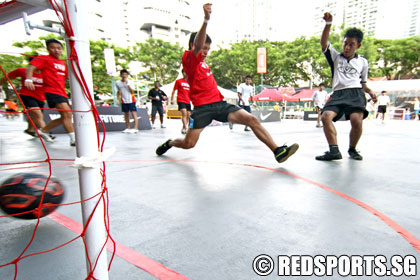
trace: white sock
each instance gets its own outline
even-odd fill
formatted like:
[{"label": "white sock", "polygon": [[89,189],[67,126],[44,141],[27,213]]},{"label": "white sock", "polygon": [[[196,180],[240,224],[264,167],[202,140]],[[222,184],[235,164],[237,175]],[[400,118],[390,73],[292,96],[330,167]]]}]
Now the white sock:
[{"label": "white sock", "polygon": [[69,133],[68,134],[69,138],[70,136],[71,141],[75,141],[75,133],[73,132]]}]

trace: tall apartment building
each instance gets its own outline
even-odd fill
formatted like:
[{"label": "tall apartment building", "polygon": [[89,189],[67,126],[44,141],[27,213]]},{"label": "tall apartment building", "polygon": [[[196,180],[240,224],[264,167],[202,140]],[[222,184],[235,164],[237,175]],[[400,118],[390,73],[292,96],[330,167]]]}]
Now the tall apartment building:
[{"label": "tall apartment building", "polygon": [[231,42],[239,42],[244,39],[248,41],[270,40],[270,39],[276,31],[276,27],[274,23],[275,11],[273,8],[273,1],[257,0],[235,0],[232,7],[234,7],[231,13],[235,15],[232,27],[233,35],[230,39]]},{"label": "tall apartment building", "polygon": [[324,26],[324,22],[322,18],[324,12],[331,12],[334,17],[334,24],[337,26],[354,27],[362,28],[368,35],[384,39],[389,39],[404,38],[420,34],[420,0],[402,0],[398,1],[392,0],[322,0],[318,1],[315,10],[314,23],[314,34],[320,35]]},{"label": "tall apartment building", "polygon": [[103,21],[90,21],[93,31],[92,36],[100,34],[97,30],[104,30],[103,36],[98,39],[104,39],[123,47],[134,45],[137,42],[143,42],[151,37],[165,40],[174,43],[185,43],[185,37],[191,33],[191,9],[189,1],[183,0],[90,0],[90,2],[99,2],[96,4],[88,4],[92,7],[100,5],[99,9],[95,9],[95,11],[100,11]]}]

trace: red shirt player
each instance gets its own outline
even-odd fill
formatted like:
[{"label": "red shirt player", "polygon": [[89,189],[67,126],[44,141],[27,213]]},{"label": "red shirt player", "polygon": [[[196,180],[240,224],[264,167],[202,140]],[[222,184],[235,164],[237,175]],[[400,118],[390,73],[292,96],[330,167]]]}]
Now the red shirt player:
[{"label": "red shirt player", "polygon": [[214,120],[222,122],[231,122],[249,126],[257,137],[273,151],[275,158],[278,162],[283,162],[298,150],[298,144],[294,144],[290,146],[277,146],[269,133],[261,124],[257,118],[243,109],[236,105],[226,103],[218,89],[217,84],[211,71],[209,66],[204,61],[209,52],[211,44],[211,39],[206,33],[207,26],[212,12],[212,4],[207,3],[203,5],[204,15],[204,21],[198,33],[192,33],[189,42],[189,51],[185,52],[182,58],[183,67],[191,87],[190,96],[192,102],[194,106],[194,110],[191,116],[192,122],[186,136],[182,139],[168,140],[157,148],[156,155],[162,155],[173,146],[178,148],[189,149],[195,146],[203,129]]},{"label": "red shirt player", "polygon": [[177,92],[177,98],[178,110],[181,111],[182,115],[182,122],[183,126],[181,132],[182,134],[186,134],[187,130],[187,126],[190,118],[191,112],[190,90],[190,86],[187,80],[186,75],[183,69],[182,70],[183,78],[176,80],[172,93],[171,98],[171,104],[174,104],[174,100],[173,102],[175,92]]},{"label": "red shirt player", "polygon": [[[20,97],[26,109],[30,109],[28,113],[33,122],[37,127],[39,129],[45,126],[45,123],[43,119],[43,115],[41,110],[44,106],[45,99],[43,85],[43,78],[41,72],[39,71],[34,72],[33,77],[33,83],[36,90],[30,90],[25,86],[26,74],[26,68],[18,68],[8,73],[9,79],[14,79],[21,78],[21,88],[19,92]],[[28,118],[28,127],[24,132],[32,136],[37,136],[30,120]],[[0,81],[0,85],[2,85],[8,80],[4,76]],[[30,61],[34,58],[31,57],[29,61]]]},{"label": "red shirt player", "polygon": [[67,132],[70,139],[70,145],[75,147],[75,141],[74,128],[72,122],[72,114],[65,88],[65,82],[68,75],[67,68],[65,62],[60,59],[63,51],[62,45],[58,40],[52,39],[47,39],[46,44],[49,55],[45,55],[39,56],[33,60],[31,62],[27,69],[27,77],[25,84],[28,88],[33,90],[34,88],[32,77],[34,70],[39,69],[43,73],[45,97],[50,108],[56,108],[61,110],[59,111],[61,118],[50,121],[45,127],[40,130],[45,133],[63,123],[64,128]]}]

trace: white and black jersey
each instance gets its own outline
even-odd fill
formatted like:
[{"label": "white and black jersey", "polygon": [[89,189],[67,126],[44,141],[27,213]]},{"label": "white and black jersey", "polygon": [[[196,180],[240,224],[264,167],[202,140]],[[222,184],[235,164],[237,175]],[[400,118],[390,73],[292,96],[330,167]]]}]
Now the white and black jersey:
[{"label": "white and black jersey", "polygon": [[367,82],[368,76],[368,61],[363,57],[357,54],[352,59],[348,60],[343,54],[336,51],[329,42],[327,49],[323,52],[331,68],[332,75],[333,81],[333,89],[334,91],[351,88],[362,88],[362,84]]}]

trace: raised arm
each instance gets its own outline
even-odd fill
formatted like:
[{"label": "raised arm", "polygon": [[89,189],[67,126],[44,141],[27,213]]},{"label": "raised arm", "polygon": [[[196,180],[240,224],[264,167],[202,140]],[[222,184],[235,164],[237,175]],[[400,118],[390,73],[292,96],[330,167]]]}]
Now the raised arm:
[{"label": "raised arm", "polygon": [[333,17],[329,12],[325,13],[323,19],[325,20],[326,24],[324,28],[321,37],[321,41],[320,41],[322,48],[322,50],[324,53],[328,46],[329,36],[332,23]]},{"label": "raised arm", "polygon": [[206,40],[206,31],[208,22],[210,19],[211,14],[212,10],[212,3],[208,3],[203,5],[204,15],[204,21],[202,25],[195,38],[193,46],[193,51],[195,56],[198,56],[200,52],[203,48]]}]

